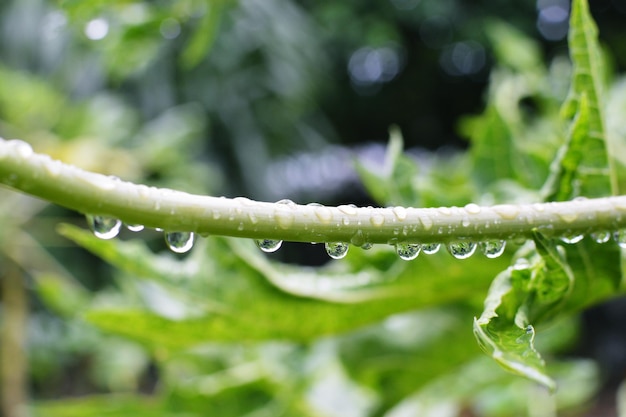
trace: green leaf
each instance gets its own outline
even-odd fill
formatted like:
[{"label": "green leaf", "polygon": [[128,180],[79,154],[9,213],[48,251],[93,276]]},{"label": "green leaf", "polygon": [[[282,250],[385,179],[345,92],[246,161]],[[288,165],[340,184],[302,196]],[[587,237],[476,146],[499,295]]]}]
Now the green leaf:
[{"label": "green leaf", "polygon": [[186,69],[190,69],[198,65],[203,58],[208,54],[217,36],[221,18],[224,11],[230,2],[227,0],[214,0],[206,2],[206,10],[203,15],[195,32],[185,48],[181,56],[181,60],[182,64]]},{"label": "green leaf", "polygon": [[164,417],[178,415],[177,413],[169,413],[163,414],[163,405],[161,400],[132,395],[95,395],[73,399],[65,399],[58,401],[43,401],[34,404],[32,411],[34,416],[49,417],[119,417],[136,416],[138,417],[160,415]]},{"label": "green leaf", "polygon": [[[212,237],[199,243],[192,254],[183,261],[174,260],[170,254],[153,254],[138,242],[125,242],[118,240],[102,241],[87,231],[66,225],[59,229],[63,234],[127,273],[126,281],[138,278],[140,283],[147,279],[166,285],[173,300],[187,307],[192,312],[179,316],[165,315],[142,304],[119,306],[101,306],[86,313],[87,320],[106,330],[152,345],[176,349],[201,343],[214,342],[257,341],[273,339],[300,341],[309,341],[321,336],[347,332],[378,321],[392,314],[432,306],[477,300],[487,288],[489,279],[508,262],[504,257],[485,262],[477,257],[462,262],[450,262],[450,255],[443,253],[422,258],[417,262],[399,262],[392,248],[375,248],[369,251],[352,248],[347,259],[313,271],[299,273],[292,268],[259,260],[250,251],[255,245],[250,241]],[[370,257],[377,259],[376,263],[367,262]],[[341,286],[331,282],[336,277]]]},{"label": "green leaf", "polygon": [[[510,317],[511,309],[506,302],[514,296],[515,289],[512,278],[513,269],[509,268],[496,277],[492,286],[485,304],[485,309],[480,318],[474,320],[474,334],[482,350],[489,355],[506,370],[533,380],[553,390],[557,387],[555,382],[547,375],[544,362],[534,345],[535,330],[525,319],[514,320]],[[503,315],[499,315],[503,309],[509,310]],[[521,318],[516,314],[516,319]]]},{"label": "green leaf", "polygon": [[534,345],[535,327],[549,323],[551,319],[579,312],[590,304],[599,302],[615,295],[621,288],[620,252],[614,243],[597,244],[591,239],[585,239],[575,245],[559,246],[555,242],[535,230],[533,241],[518,250],[516,263],[498,275],[491,286],[481,318],[475,320],[474,331],[481,348],[507,370],[554,388],[554,383],[546,372],[543,360]]},{"label": "green leaf", "polygon": [[561,109],[561,117],[567,121],[574,119],[567,135],[566,141],[552,167],[552,173],[543,191],[546,201],[568,200],[579,195],[590,197],[597,197],[611,195],[618,192],[616,176],[611,166],[607,151],[605,123],[604,118],[604,64],[598,40],[598,30],[589,11],[587,0],[574,0],[572,6],[569,39],[570,54],[573,64],[572,81],[569,94]]},{"label": "green leaf", "polygon": [[373,197],[375,201],[381,205],[394,204],[408,206],[419,206],[419,197],[415,192],[414,182],[417,172],[416,164],[409,158],[402,154],[403,148],[403,140],[400,129],[394,125],[390,130],[389,142],[387,146],[384,165],[381,172],[374,172],[358,161],[355,162],[355,167],[369,194]]}]

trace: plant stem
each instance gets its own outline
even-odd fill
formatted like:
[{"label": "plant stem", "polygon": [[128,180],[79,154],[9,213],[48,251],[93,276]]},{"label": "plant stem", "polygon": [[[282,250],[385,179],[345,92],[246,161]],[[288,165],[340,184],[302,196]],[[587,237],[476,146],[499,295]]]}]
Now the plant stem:
[{"label": "plant stem", "polygon": [[549,236],[567,235],[626,228],[626,196],[586,199],[563,202],[512,205],[508,204],[485,207],[469,204],[464,207],[422,208],[381,208],[345,206],[333,207],[259,202],[240,197],[234,199],[195,195],[173,190],[138,185],[87,171],[53,160],[49,156],[34,153],[28,144],[19,140],[7,141],[0,139],[0,183],[29,194],[86,214],[110,216],[131,224],[139,224],[171,231],[189,231],[198,233],[251,238],[307,242],[350,242],[357,245],[367,243],[419,242],[423,243],[448,242],[461,239],[482,240],[530,237],[534,228]]}]

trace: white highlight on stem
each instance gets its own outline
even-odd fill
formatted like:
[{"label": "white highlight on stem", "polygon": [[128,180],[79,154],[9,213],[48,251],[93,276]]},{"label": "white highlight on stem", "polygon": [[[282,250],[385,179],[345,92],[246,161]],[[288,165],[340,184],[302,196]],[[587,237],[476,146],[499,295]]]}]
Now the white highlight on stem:
[{"label": "white highlight on stem", "polygon": [[127,224],[141,224],[149,227],[206,234],[303,242],[350,242],[355,239],[369,243],[447,243],[462,240],[480,241],[530,237],[533,228],[538,228],[543,234],[556,236],[580,234],[601,230],[617,230],[626,228],[626,196],[586,199],[565,202],[486,206],[481,207],[471,203],[463,207],[419,208],[381,208],[348,206],[328,207],[315,204],[305,205],[283,202],[279,204],[254,201],[241,197],[233,199],[196,195],[174,190],[149,187],[90,172],[53,160],[48,156],[35,153],[27,143],[18,140],[8,141],[0,139],[0,182],[13,188],[49,201],[87,214],[113,217]]}]

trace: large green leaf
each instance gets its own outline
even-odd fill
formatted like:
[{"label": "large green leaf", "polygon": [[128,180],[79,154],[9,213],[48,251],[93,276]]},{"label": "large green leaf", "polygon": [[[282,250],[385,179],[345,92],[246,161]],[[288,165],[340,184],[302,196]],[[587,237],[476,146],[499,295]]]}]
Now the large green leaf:
[{"label": "large green leaf", "polygon": [[545,201],[566,200],[580,195],[588,197],[600,197],[617,193],[616,176],[611,167],[611,163],[607,151],[603,96],[605,72],[604,63],[598,40],[598,30],[589,11],[587,0],[574,0],[572,6],[569,37],[569,46],[573,67],[572,80],[569,95],[562,107],[561,114],[564,120],[568,121],[574,119],[568,132],[566,141],[552,167],[552,174],[544,189]]},{"label": "large green leaf", "polygon": [[560,246],[555,241],[535,232],[534,241],[521,248],[517,254],[518,259],[516,263],[498,275],[491,286],[481,317],[475,320],[474,329],[475,335],[482,349],[506,369],[553,388],[555,384],[545,371],[545,363],[534,345],[535,331],[534,326],[544,325],[556,317],[580,311],[591,304],[599,302],[613,296],[622,289],[619,251],[616,245],[610,243],[599,244],[590,239],[586,239],[574,245]]},{"label": "large green leaf", "polygon": [[[470,302],[480,297],[487,288],[489,279],[508,262],[504,257],[488,261],[478,256],[461,262],[454,260],[446,253],[422,257],[413,262],[399,262],[391,248],[375,248],[367,252],[354,247],[347,259],[307,273],[277,264],[255,260],[259,255],[250,251],[255,245],[249,241],[212,237],[206,240],[204,251],[201,243],[188,260],[180,261],[172,259],[170,254],[153,254],[136,242],[102,241],[87,231],[65,225],[59,232],[127,273],[129,279],[140,278],[139,284],[146,279],[167,287],[172,301],[186,307],[186,313],[174,317],[143,304],[120,307],[100,307],[86,313],[88,320],[106,330],[155,346],[180,348],[200,343],[254,341],[273,339],[308,341],[321,336],[349,331],[380,320],[394,313],[455,302]],[[370,256],[378,261],[367,266]],[[341,285],[333,285],[332,277],[337,278]],[[298,288],[300,277],[304,284]]]}]

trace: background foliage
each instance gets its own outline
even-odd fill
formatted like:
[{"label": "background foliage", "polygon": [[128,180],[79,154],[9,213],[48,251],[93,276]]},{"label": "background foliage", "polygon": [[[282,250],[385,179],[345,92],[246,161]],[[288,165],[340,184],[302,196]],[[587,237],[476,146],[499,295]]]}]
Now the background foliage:
[{"label": "background foliage", "polygon": [[[130,1],[96,2],[5,1],[0,7],[0,136],[27,139],[37,150],[82,167],[136,181],[206,194],[243,195],[254,198],[424,207],[573,198],[586,188],[608,193],[608,176],[589,179],[579,174],[578,166],[598,162],[575,159],[592,148],[604,152],[603,138],[595,146],[566,123],[576,115],[579,129],[591,127],[582,104],[559,114],[567,93],[589,82],[568,83],[577,70],[566,57],[568,2],[517,3],[408,0],[360,2],[264,0],[187,0],[174,3]],[[531,415],[553,408],[572,415],[586,406],[611,374],[579,355],[585,349],[607,350],[621,338],[618,332],[593,348],[581,342],[581,326],[576,313],[621,291],[620,254],[616,243],[598,244],[591,239],[557,249],[554,241],[539,233],[533,245],[510,241],[504,256],[488,260],[479,255],[460,262],[443,252],[402,262],[390,248],[353,249],[344,261],[326,263],[321,246],[287,244],[274,256],[263,256],[251,242],[213,237],[200,240],[190,255],[182,257],[166,252],[158,232],[125,233],[119,241],[101,241],[92,236],[72,213],[1,189],[0,237],[3,283],[16,276],[29,289],[27,326],[29,411],[41,416],[136,415],[304,416]],[[593,109],[604,113],[604,137],[610,137],[616,166],[622,164],[624,83],[617,75],[624,66],[623,35],[615,28],[625,12],[619,2],[592,4],[608,47],[585,62],[604,65],[593,70],[593,81],[605,86],[604,99],[587,97]],[[481,328],[498,349],[525,357],[520,361],[561,387],[553,398],[535,384],[503,372],[476,344],[471,331],[471,317],[482,317],[486,294],[502,294],[507,311]],[[561,144],[578,139],[556,168],[550,166]],[[9,290],[3,286],[3,323],[7,323]],[[385,147],[391,124],[399,126]],[[578,29],[591,34],[588,21]],[[548,363],[544,371],[538,351]]]}]

